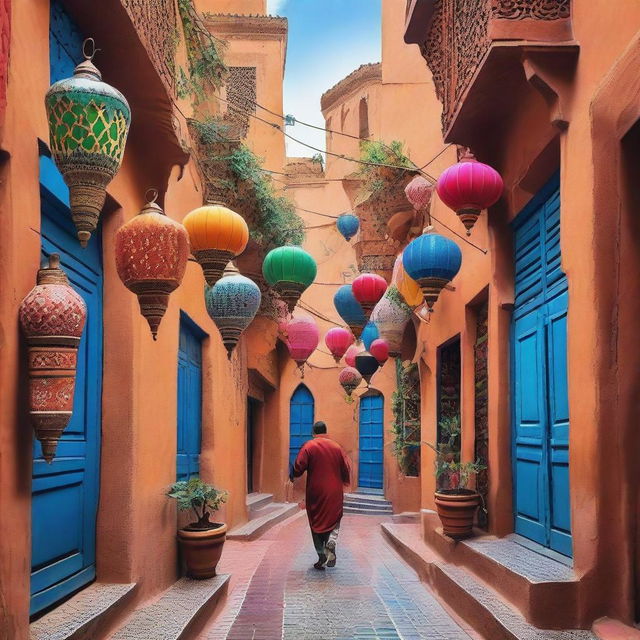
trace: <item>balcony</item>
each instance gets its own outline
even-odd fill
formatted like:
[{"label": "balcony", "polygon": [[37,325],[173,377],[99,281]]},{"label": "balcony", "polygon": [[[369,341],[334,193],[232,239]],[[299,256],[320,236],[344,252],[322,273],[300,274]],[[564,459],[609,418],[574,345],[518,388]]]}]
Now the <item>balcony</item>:
[{"label": "balcony", "polygon": [[572,72],[578,50],[572,34],[570,0],[409,0],[404,42],[418,44],[433,76],[436,92],[443,105],[442,127],[445,140],[472,147],[479,138],[503,123],[523,93],[533,88],[539,91],[557,112],[554,124],[562,126],[562,114],[558,106],[554,79],[562,83],[562,76]]}]

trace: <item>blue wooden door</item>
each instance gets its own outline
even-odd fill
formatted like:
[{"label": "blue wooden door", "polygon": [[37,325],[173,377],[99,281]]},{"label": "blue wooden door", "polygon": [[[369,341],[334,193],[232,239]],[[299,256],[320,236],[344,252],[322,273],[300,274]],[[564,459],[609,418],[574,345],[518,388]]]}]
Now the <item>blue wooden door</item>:
[{"label": "blue wooden door", "polygon": [[382,395],[378,394],[366,395],[360,399],[359,422],[359,486],[365,488],[382,489],[383,485],[383,406],[384,400]]},{"label": "blue wooden door", "polygon": [[178,380],[177,384],[178,396],[177,404],[178,408],[177,417],[177,480],[186,480],[193,475],[199,475],[201,444],[202,394],[202,339],[205,334],[183,313],[181,316],[178,357]]},{"label": "blue wooden door", "polygon": [[94,234],[87,249],[80,248],[68,208],[68,191],[52,160],[43,156],[40,161],[40,174],[42,213],[41,226],[43,258],[54,252],[60,253],[61,264],[74,288],[83,298],[87,307],[87,321],[79,347],[73,414],[58,446],[56,456],[50,466],[43,460],[39,442],[35,440],[32,489],[32,539],[31,614],[35,613],[53,604],[95,578],[95,542],[99,479],[99,454],[101,411],[102,349],[102,292],[103,284],[100,233]]},{"label": "blue wooden door", "polygon": [[561,270],[560,237],[560,205],[559,180],[557,175],[531,202],[514,222],[515,244],[515,305],[512,330],[514,443],[513,447],[515,523],[516,532],[568,556],[572,553],[570,522],[569,464],[568,456],[569,436],[567,358],[567,322],[568,296],[566,278]]},{"label": "blue wooden door", "polygon": [[314,397],[305,385],[299,385],[292,396],[290,403],[290,453],[289,458],[290,464],[294,463],[298,453],[303,444],[312,438],[312,429],[314,421]]}]

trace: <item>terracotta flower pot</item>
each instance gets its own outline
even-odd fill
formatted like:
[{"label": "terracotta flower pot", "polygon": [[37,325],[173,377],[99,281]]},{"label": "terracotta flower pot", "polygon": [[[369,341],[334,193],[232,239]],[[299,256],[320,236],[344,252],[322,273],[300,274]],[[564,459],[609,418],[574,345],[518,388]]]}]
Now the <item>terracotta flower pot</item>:
[{"label": "terracotta flower pot", "polygon": [[443,490],[435,493],[435,502],[438,514],[443,526],[443,532],[448,536],[457,540],[466,538],[471,536],[472,532],[475,513],[480,503],[480,495],[474,491],[468,490],[461,490],[455,493],[450,490]]},{"label": "terracotta flower pot", "polygon": [[221,556],[227,532],[227,524],[217,524],[211,529],[192,529],[186,528],[178,530],[178,538],[187,569],[187,576],[196,579],[206,579],[216,576],[216,568]]}]

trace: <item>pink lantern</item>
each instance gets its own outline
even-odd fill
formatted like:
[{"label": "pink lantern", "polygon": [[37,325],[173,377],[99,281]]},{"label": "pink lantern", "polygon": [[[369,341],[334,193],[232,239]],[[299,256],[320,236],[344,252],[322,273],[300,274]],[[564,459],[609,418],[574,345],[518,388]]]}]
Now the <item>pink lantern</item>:
[{"label": "pink lantern", "polygon": [[488,165],[477,161],[471,152],[467,152],[458,163],[445,170],[439,178],[436,187],[438,195],[445,204],[456,212],[467,230],[467,235],[470,235],[470,231],[482,211],[496,203],[502,194],[504,188],[503,181],[499,173]]},{"label": "pink lantern", "polygon": [[350,397],[353,391],[358,387],[362,380],[362,376],[357,369],[351,366],[347,366],[339,373],[339,382],[349,397]]},{"label": "pink lantern", "polygon": [[354,342],[354,337],[350,330],[340,327],[334,327],[329,330],[325,336],[325,343],[337,363],[338,363],[347,350]]},{"label": "pink lantern", "polygon": [[430,202],[433,190],[433,185],[422,176],[416,175],[407,185],[405,188],[405,194],[409,202],[414,208],[417,211],[427,207]]},{"label": "pink lantern", "polygon": [[362,345],[351,345],[347,350],[345,354],[345,360],[346,364],[350,367],[355,367],[355,357],[365,349]]},{"label": "pink lantern", "polygon": [[357,277],[353,282],[351,286],[353,294],[364,310],[365,316],[368,320],[374,307],[384,294],[387,288],[387,284],[386,280],[377,274],[364,273]]},{"label": "pink lantern", "polygon": [[372,342],[369,348],[369,352],[376,358],[380,365],[382,365],[388,360],[389,356],[389,348],[387,343],[385,339],[378,338]]},{"label": "pink lantern", "polygon": [[297,364],[304,376],[304,364],[318,346],[319,338],[319,332],[317,324],[314,318],[307,314],[295,314],[286,325],[286,343],[291,357]]}]

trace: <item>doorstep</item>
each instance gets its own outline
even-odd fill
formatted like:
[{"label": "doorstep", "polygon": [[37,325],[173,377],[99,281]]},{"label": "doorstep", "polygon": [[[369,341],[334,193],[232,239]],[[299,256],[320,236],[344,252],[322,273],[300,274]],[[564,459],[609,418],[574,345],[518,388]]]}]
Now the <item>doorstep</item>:
[{"label": "doorstep", "polygon": [[640,631],[636,628],[630,627],[616,620],[608,618],[601,618],[594,623],[593,630],[599,640],[640,640]]},{"label": "doorstep", "polygon": [[110,640],[182,640],[195,637],[211,616],[220,597],[226,593],[230,575],[219,575],[206,580],[180,579],[170,587],[155,601],[134,611],[125,624],[112,636]]},{"label": "doorstep", "polygon": [[275,525],[292,516],[301,511],[297,503],[273,503],[264,509],[268,511],[265,515],[254,517],[243,525],[236,527],[227,534],[226,539],[247,541],[256,539],[257,538]]},{"label": "doorstep", "polygon": [[95,582],[80,591],[68,600],[30,624],[30,640],[95,640],[100,637],[104,637],[104,633],[112,622],[115,616],[127,601],[135,588],[136,584],[112,584]]},{"label": "doorstep", "polygon": [[[572,628],[568,625],[561,626],[561,630],[545,629],[527,620],[513,603],[503,593],[506,572],[498,577],[489,576],[484,580],[480,579],[469,567],[455,563],[440,554],[423,539],[420,524],[382,523],[382,531],[402,556],[417,572],[420,576],[450,607],[482,636],[494,640],[597,640],[591,631]],[[552,605],[552,609],[562,608],[560,603]],[[463,544],[457,543],[458,549]]]}]

